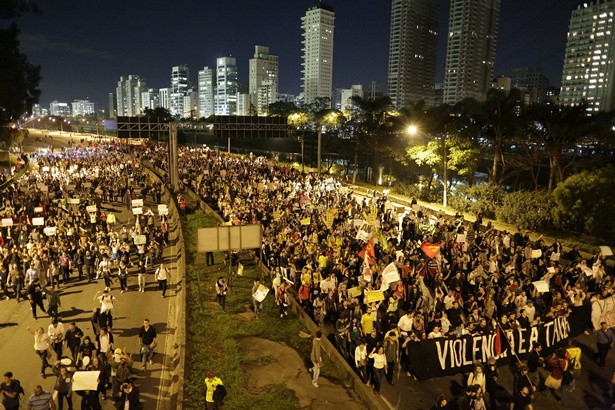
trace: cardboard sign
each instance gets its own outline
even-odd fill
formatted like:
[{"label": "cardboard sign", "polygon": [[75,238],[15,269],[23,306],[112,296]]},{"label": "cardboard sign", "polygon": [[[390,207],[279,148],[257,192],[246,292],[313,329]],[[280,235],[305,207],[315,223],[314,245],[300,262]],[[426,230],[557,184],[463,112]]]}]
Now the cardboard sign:
[{"label": "cardboard sign", "polygon": [[456,240],[457,243],[465,243],[466,241],[467,235],[465,234],[458,234]]},{"label": "cardboard sign", "polygon": [[613,256],[613,253],[610,247],[608,246],[599,246],[600,250],[603,256]]},{"label": "cardboard sign", "polygon": [[536,288],[539,293],[548,293],[549,291],[549,285],[547,281],[542,280],[540,281],[531,282]]},{"label": "cardboard sign", "polygon": [[550,257],[550,260],[553,261],[559,261],[560,259],[560,253],[552,253]]},{"label": "cardboard sign", "polygon": [[403,214],[405,212],[406,208],[403,206],[396,206],[395,209],[396,207],[396,212],[399,216],[399,214]]},{"label": "cardboard sign", "polygon": [[367,222],[363,222],[362,226],[360,227],[358,232],[357,233],[356,238],[357,240],[361,240],[367,243],[372,236],[373,232],[373,226]]},{"label": "cardboard sign", "polygon": [[34,209],[35,213],[42,213],[43,211],[43,207],[35,207]]},{"label": "cardboard sign", "polygon": [[96,205],[91,205],[86,207],[86,211],[90,213],[94,213],[97,212],[97,208]]},{"label": "cardboard sign", "polygon": [[362,293],[362,288],[359,286],[355,286],[357,287],[349,288],[347,291],[349,297],[351,298],[355,298],[359,297]]},{"label": "cardboard sign", "polygon": [[78,371],[73,374],[73,378],[72,391],[86,391],[88,390],[92,391],[96,391],[98,387],[98,382],[100,371]]},{"label": "cardboard sign", "polygon": [[11,218],[3,218],[1,221],[2,226],[5,227],[13,226],[13,219]]},{"label": "cardboard sign", "polygon": [[80,199],[78,198],[68,198],[67,203],[73,205],[78,205],[80,203]]},{"label": "cardboard sign", "polygon": [[44,226],[44,218],[42,217],[38,217],[36,218],[32,218],[32,224],[35,226]]},{"label": "cardboard sign", "polygon": [[307,218],[305,218],[301,219],[301,225],[310,225],[311,223],[311,218],[309,217]]},{"label": "cardboard sign", "polygon": [[382,273],[383,282],[385,282],[388,284],[394,283],[400,280],[400,276],[397,267],[394,263],[390,263],[384,270]]},{"label": "cardboard sign", "polygon": [[131,201],[132,208],[136,208],[143,207],[143,199],[136,199]]},{"label": "cardboard sign", "polygon": [[55,227],[45,227],[43,231],[45,235],[50,236],[55,236],[56,234],[57,228]]},{"label": "cardboard sign", "polygon": [[542,256],[542,250],[538,249],[536,250],[532,250],[531,253],[531,257],[532,259],[539,258]]},{"label": "cardboard sign", "polygon": [[365,303],[369,303],[378,302],[384,300],[384,294],[382,291],[378,290],[376,291],[371,291],[365,292]]},{"label": "cardboard sign", "polygon": [[48,172],[50,171],[50,167],[48,166],[44,166],[41,168],[43,172]]},{"label": "cardboard sign", "polygon": [[166,204],[159,204],[158,207],[158,211],[159,215],[168,215],[169,211],[168,212],[168,208]]},{"label": "cardboard sign", "polygon": [[134,244],[137,245],[145,245],[147,239],[145,235],[135,235],[134,238]]},{"label": "cardboard sign", "polygon": [[66,190],[69,191],[74,191],[76,188],[75,184],[69,184],[67,185],[66,186]]},{"label": "cardboard sign", "polygon": [[134,215],[139,215],[143,214],[143,209],[142,207],[138,207],[136,208],[132,208],[132,211]]},{"label": "cardboard sign", "polygon": [[90,188],[92,187],[92,183],[90,182],[85,182],[81,185],[85,188]]},{"label": "cardboard sign", "polygon": [[38,189],[42,192],[46,193],[48,192],[48,188],[47,185],[39,183],[40,184],[37,184]]},{"label": "cardboard sign", "polygon": [[269,292],[269,289],[265,287],[265,286],[261,284],[257,290],[253,295],[254,299],[259,303],[263,301]]}]

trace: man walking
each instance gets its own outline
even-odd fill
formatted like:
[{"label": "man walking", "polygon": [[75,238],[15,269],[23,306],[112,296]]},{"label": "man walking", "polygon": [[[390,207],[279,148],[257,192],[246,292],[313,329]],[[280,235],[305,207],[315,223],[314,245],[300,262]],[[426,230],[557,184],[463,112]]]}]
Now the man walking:
[{"label": "man walking", "polygon": [[71,353],[73,360],[76,361],[78,356],[79,350],[81,343],[81,338],[83,337],[83,333],[81,329],[77,327],[76,322],[71,322],[69,325],[69,329],[66,331],[64,339],[66,345],[69,349]]},{"label": "man walking", "polygon": [[21,386],[19,381],[13,378],[12,372],[6,372],[4,375],[4,380],[2,384],[0,384],[0,390],[3,396],[2,405],[8,410],[15,410],[19,409],[20,402],[19,395],[23,393],[23,389]]},{"label": "man walking", "polygon": [[318,378],[320,373],[320,369],[322,364],[322,357],[321,353],[322,343],[321,339],[322,337],[322,331],[318,330],[314,339],[311,352],[311,359],[313,366],[311,370],[312,374],[312,383],[314,387],[318,388]]},{"label": "man walking", "polygon": [[595,359],[601,368],[604,368],[607,355],[609,350],[615,343],[615,336],[613,333],[612,329],[609,329],[606,322],[601,322],[600,324],[601,328],[595,331],[593,336],[595,341],[597,345],[597,352],[595,356]]},{"label": "man walking", "polygon": [[156,344],[156,339],[157,335],[155,329],[150,324],[149,320],[145,319],[139,333],[139,338],[140,350],[142,362],[142,370],[146,370],[146,365],[148,361],[151,366],[152,360],[154,348]]},{"label": "man walking", "polygon": [[37,320],[37,313],[36,309],[37,305],[45,314],[45,310],[43,305],[42,292],[42,288],[39,282],[39,278],[35,278],[33,282],[28,285],[27,294],[32,309],[33,317]]},{"label": "man walking", "polygon": [[48,303],[47,312],[51,318],[59,319],[59,308],[61,308],[61,302],[60,298],[59,293],[55,284],[56,283],[52,283],[46,290],[46,294]]},{"label": "man walking", "polygon": [[54,401],[51,393],[44,391],[40,385],[37,385],[34,390],[34,394],[30,396],[26,405],[27,409],[46,410],[56,410],[56,405]]},{"label": "man walking", "polygon": [[161,263],[159,267],[156,271],[155,273],[156,279],[158,282],[158,286],[159,290],[162,290],[162,296],[164,299],[166,292],[167,288],[167,284],[169,273],[165,266],[164,267],[164,263]]},{"label": "man walking", "polygon": [[205,410],[218,410],[222,404],[223,399],[226,395],[226,390],[221,379],[215,375],[215,372],[209,371],[205,380],[206,388],[206,393]]}]

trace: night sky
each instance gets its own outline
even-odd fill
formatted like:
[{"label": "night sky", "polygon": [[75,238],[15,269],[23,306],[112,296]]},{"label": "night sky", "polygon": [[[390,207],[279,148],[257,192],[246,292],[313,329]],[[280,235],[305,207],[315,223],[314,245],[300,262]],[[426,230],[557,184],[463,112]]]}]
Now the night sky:
[{"label": "night sky", "polygon": [[[107,109],[107,94],[115,88],[120,75],[140,74],[151,88],[169,87],[171,66],[187,63],[194,74],[205,65],[215,65],[215,57],[232,56],[238,59],[239,81],[248,86],[248,63],[256,44],[269,46],[271,53],[280,56],[280,93],[300,93],[301,47],[300,18],[315,0],[110,0],[98,1],[42,0],[42,14],[27,14],[16,21],[21,29],[22,49],[33,63],[42,65],[41,103],[47,107],[49,102],[55,99],[68,102],[78,98],[89,98],[99,104],[99,108]],[[495,74],[504,74],[514,67],[529,66],[542,68],[553,84],[559,85],[570,13],[583,0],[502,0]],[[390,12],[390,0],[330,0],[336,12],[333,88],[359,83],[367,85],[374,79],[383,92],[386,88]],[[446,39],[448,23],[448,0],[441,0],[437,81],[442,81],[444,74]]]}]

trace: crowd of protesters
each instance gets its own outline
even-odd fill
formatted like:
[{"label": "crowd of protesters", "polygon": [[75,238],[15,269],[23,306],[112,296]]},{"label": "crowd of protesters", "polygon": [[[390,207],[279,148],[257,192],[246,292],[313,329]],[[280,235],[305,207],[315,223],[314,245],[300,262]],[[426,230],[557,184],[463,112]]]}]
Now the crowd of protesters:
[{"label": "crowd of protesters", "polygon": [[[527,232],[498,231],[489,224],[483,225],[481,216],[471,224],[458,215],[452,218],[430,213],[413,202],[411,208],[400,209],[387,200],[387,195],[376,192],[369,198],[358,198],[331,177],[303,173],[287,166],[278,166],[262,158],[230,156],[206,148],[180,148],[179,169],[180,180],[232,224],[261,223],[265,229],[260,257],[271,272],[271,281],[281,318],[285,316],[286,292],[293,292],[301,305],[321,327],[331,330],[341,352],[378,395],[384,378],[392,384],[400,367],[410,375],[411,365],[407,351],[411,341],[493,332],[497,327],[504,332],[529,328],[569,314],[570,310],[593,299],[611,296],[614,292],[612,274],[606,264],[606,256],[599,253],[585,260],[577,248],[565,253],[559,241],[531,240]],[[495,357],[487,363],[478,364],[469,378],[467,391],[459,401],[471,403],[471,408],[494,407],[497,375]],[[545,388],[545,377],[535,384],[519,382],[508,401],[521,408],[531,402],[534,391]],[[142,154],[157,167],[166,169],[165,151],[162,147],[150,146]],[[576,373],[568,372],[564,369],[553,373],[548,383],[561,391],[563,373],[568,376],[564,384],[569,390]],[[570,363],[570,354],[559,351],[553,358],[541,357],[540,368],[556,369],[560,359]],[[401,279],[394,283],[383,283],[382,272],[391,263],[396,263]],[[365,291],[384,289],[384,300],[366,304]],[[369,238],[357,234],[367,220],[371,226]],[[543,280],[549,285],[548,292],[539,291],[532,282]],[[536,375],[538,364],[534,363],[529,371]],[[425,249],[421,244],[439,244]]]},{"label": "crowd of protesters", "polygon": [[[138,160],[134,160],[115,146],[90,145],[57,149],[39,149],[30,156],[31,168],[26,175],[2,191],[0,239],[0,294],[8,301],[2,303],[30,303],[33,319],[38,319],[36,329],[26,328],[33,336],[35,354],[41,358],[40,373],[43,379],[52,376],[55,380],[51,387],[60,410],[65,400],[70,410],[73,406],[74,393],[81,396],[81,409],[101,409],[100,400],[113,399],[119,408],[140,408],[139,389],[133,383],[133,355],[115,344],[113,319],[116,315],[116,305],[124,302],[117,294],[145,292],[147,283],[155,276],[159,283],[170,274],[161,262],[163,248],[167,244],[169,227],[165,216],[144,207],[126,224],[119,224],[117,207],[134,208],[133,200],[150,198],[153,203],[161,203],[163,188],[160,184],[149,180]],[[92,282],[100,283],[100,289],[94,297],[91,321],[92,334],[82,331],[76,322],[63,323],[62,292],[74,286]],[[139,333],[140,358],[143,372],[151,364],[156,343],[156,331],[146,318]],[[14,382],[12,372],[7,372],[2,386],[3,402],[7,408],[14,408],[24,390]],[[72,385],[75,372],[99,371],[96,389],[73,391]],[[27,401],[27,408],[56,408],[52,395],[39,386]],[[47,313],[50,322],[45,321],[40,315]],[[128,282],[138,283],[138,288]]]}]

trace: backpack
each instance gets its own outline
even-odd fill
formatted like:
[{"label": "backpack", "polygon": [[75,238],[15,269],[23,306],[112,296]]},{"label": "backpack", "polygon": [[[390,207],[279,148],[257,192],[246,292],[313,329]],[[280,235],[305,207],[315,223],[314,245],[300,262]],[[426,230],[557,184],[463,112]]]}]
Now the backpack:
[{"label": "backpack", "polygon": [[214,392],[214,398],[218,400],[222,400],[226,397],[227,393],[226,389],[224,385],[221,384],[216,386],[216,390]]}]

